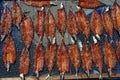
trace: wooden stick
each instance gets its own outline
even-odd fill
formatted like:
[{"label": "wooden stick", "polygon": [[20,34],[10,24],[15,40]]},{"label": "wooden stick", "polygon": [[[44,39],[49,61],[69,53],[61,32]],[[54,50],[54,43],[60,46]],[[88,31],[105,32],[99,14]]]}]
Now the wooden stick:
[{"label": "wooden stick", "polygon": [[[76,79],[76,77],[73,73],[72,75],[70,74],[66,74],[64,78],[65,79]],[[14,78],[9,77],[7,78],[0,78],[0,80],[22,80],[18,77],[12,77]],[[60,76],[58,75],[54,75],[50,77],[50,80],[59,80],[60,78]],[[78,74],[78,79],[84,79],[82,78],[86,79],[87,79],[87,78],[86,74]],[[111,78],[120,77],[120,73],[112,73]],[[32,76],[29,76],[24,78],[27,80],[36,80],[36,77]],[[90,74],[90,78],[99,78],[99,74]],[[108,76],[109,78],[108,73],[103,73],[102,76],[102,78],[108,78]],[[43,75],[38,78],[41,80],[45,80],[45,79],[47,75]]]}]

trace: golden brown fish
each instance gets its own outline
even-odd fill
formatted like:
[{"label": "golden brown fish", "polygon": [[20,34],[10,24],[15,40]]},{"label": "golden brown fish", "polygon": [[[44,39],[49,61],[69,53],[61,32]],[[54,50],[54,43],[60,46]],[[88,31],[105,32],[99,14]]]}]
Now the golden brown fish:
[{"label": "golden brown fish", "polygon": [[115,29],[116,27],[116,30],[120,31],[120,7],[116,1],[116,0],[115,1],[112,8],[112,17],[114,24]]},{"label": "golden brown fish", "polygon": [[13,1],[12,4],[12,18],[13,24],[17,25],[18,27],[20,24],[22,19],[23,13],[22,15],[22,10],[18,3],[15,1]]},{"label": "golden brown fish", "polygon": [[34,58],[34,72],[35,72],[37,79],[39,76],[39,72],[43,70],[44,64],[44,52],[42,47],[41,44],[38,44],[35,49],[34,52],[35,53]]},{"label": "golden brown fish", "polygon": [[71,61],[75,68],[76,72],[76,77],[81,64],[80,53],[77,45],[75,44],[71,44],[68,51],[69,51],[69,54]]},{"label": "golden brown fish", "polygon": [[86,37],[87,41],[89,39],[90,33],[90,23],[88,19],[86,14],[85,13],[82,9],[80,9],[74,14],[76,14],[76,18],[79,30],[83,32],[83,33]]},{"label": "golden brown fish", "polygon": [[89,77],[90,73],[90,72],[92,69],[92,57],[90,51],[90,49],[89,49],[87,44],[85,43],[83,46],[83,50],[81,55],[83,67],[84,71],[86,72],[88,77]]},{"label": "golden brown fish", "polygon": [[52,70],[54,66],[56,58],[56,45],[54,44],[49,43],[46,50],[45,58],[45,62],[47,66],[49,72],[48,77],[49,77]]},{"label": "golden brown fish", "polygon": [[67,16],[65,11],[63,7],[63,5],[61,8],[57,10],[57,25],[58,29],[62,36],[64,36],[64,34],[66,30],[67,17],[65,16]]},{"label": "golden brown fish", "polygon": [[49,6],[54,5],[56,4],[48,0],[21,0],[26,4],[30,6],[37,7]]},{"label": "golden brown fish", "polygon": [[115,68],[116,64],[116,60],[117,62],[116,58],[115,51],[111,44],[106,40],[104,46],[104,61],[106,66],[107,66],[109,74],[110,76],[112,73],[112,69]]},{"label": "golden brown fish", "polygon": [[106,5],[98,0],[79,0],[78,5],[83,8],[91,9],[101,7]]},{"label": "golden brown fish", "polygon": [[91,29],[95,36],[99,39],[100,39],[100,35],[102,34],[103,30],[103,24],[102,19],[99,13],[95,10],[94,10],[91,17]]},{"label": "golden brown fish", "polygon": [[32,21],[30,17],[24,17],[24,18],[21,23],[20,26],[21,31],[22,35],[22,39],[25,45],[25,47],[29,48],[31,44],[33,37],[33,26]]},{"label": "golden brown fish", "polygon": [[35,23],[35,30],[37,34],[39,37],[40,41],[42,41],[44,34],[44,28],[45,24],[44,26],[45,22],[44,24],[45,20],[45,10],[43,9],[41,10],[37,10],[36,14]]},{"label": "golden brown fish", "polygon": [[2,38],[1,41],[3,40],[6,35],[8,35],[11,29],[12,25],[12,18],[10,10],[6,7],[5,6],[3,13],[1,17],[0,26],[0,33]]},{"label": "golden brown fish", "polygon": [[69,67],[70,69],[69,64],[70,63],[68,53],[65,47],[65,46],[64,42],[62,42],[59,47],[57,51],[57,65],[59,72],[60,70],[61,75],[61,79],[65,78],[64,77],[64,74],[69,71]]},{"label": "golden brown fish", "polygon": [[27,75],[29,71],[30,59],[29,53],[27,48],[23,48],[23,49],[20,56],[20,61],[19,66],[20,64],[19,68],[20,76],[23,80],[24,79],[24,75]]},{"label": "golden brown fish", "polygon": [[95,43],[97,44],[92,44],[92,54],[93,60],[98,70],[100,75],[99,78],[102,78],[102,74],[103,64],[102,58],[103,60],[102,54],[99,43]]},{"label": "golden brown fish", "polygon": [[2,48],[3,57],[3,61],[7,69],[8,72],[9,70],[10,65],[15,63],[16,59],[16,49],[15,44],[12,37],[9,35],[8,35],[4,43],[3,50]]},{"label": "golden brown fish", "polygon": [[45,26],[46,34],[48,38],[49,41],[52,42],[53,42],[53,38],[55,38],[56,27],[56,23],[53,15],[51,11],[50,10],[49,8],[47,15],[46,13],[45,22]]},{"label": "golden brown fish", "polygon": [[114,27],[112,19],[109,13],[109,11],[105,11],[107,12],[103,13],[103,19],[104,27],[106,31],[112,40],[113,36],[113,27]]}]

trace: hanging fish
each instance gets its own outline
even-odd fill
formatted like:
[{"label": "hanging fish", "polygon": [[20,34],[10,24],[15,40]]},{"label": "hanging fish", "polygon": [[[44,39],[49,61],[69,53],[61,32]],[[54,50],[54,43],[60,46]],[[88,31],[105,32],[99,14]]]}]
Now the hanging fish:
[{"label": "hanging fish", "polygon": [[49,72],[47,77],[45,78],[48,79],[51,75],[51,73],[54,67],[56,58],[56,45],[51,43],[49,43],[46,49],[45,60],[45,62],[47,66]]},{"label": "hanging fish", "polygon": [[102,77],[102,72],[103,66],[103,62],[102,58],[103,60],[102,53],[102,52],[100,48],[100,44],[98,43],[94,43],[96,44],[92,44],[92,53],[93,61],[95,64],[98,70],[100,75],[99,78],[100,80]]},{"label": "hanging fish", "polygon": [[17,25],[18,27],[18,29],[22,19],[22,15],[23,16],[21,7],[19,5],[16,1],[13,1],[12,4],[12,12],[11,10],[12,14],[12,18],[13,24]]},{"label": "hanging fish", "polygon": [[119,63],[120,63],[120,40],[118,40],[116,44],[117,46],[116,52]]},{"label": "hanging fish", "polygon": [[6,7],[5,6],[3,13],[1,17],[0,25],[0,29],[1,39],[1,42],[7,34],[8,35],[11,29],[12,25],[12,19],[10,10]]},{"label": "hanging fish", "polygon": [[106,40],[104,44],[104,61],[109,73],[109,75],[110,77],[112,73],[112,69],[114,69],[115,68],[117,59],[116,58],[115,51],[111,44]]},{"label": "hanging fish", "polygon": [[7,73],[9,71],[10,65],[15,63],[16,59],[16,49],[15,44],[13,39],[9,34],[4,42],[4,45],[2,50],[3,56],[3,61],[7,69]]},{"label": "hanging fish", "polygon": [[36,14],[35,23],[35,30],[37,34],[39,37],[39,41],[42,41],[44,35],[44,31],[45,21],[45,11],[43,6],[41,9],[42,10],[37,10]]},{"label": "hanging fish", "polygon": [[77,39],[76,35],[77,35],[79,31],[78,30],[76,19],[76,18],[72,11],[70,10],[68,15],[67,24],[68,31],[72,37],[74,41],[75,40],[76,41],[77,40],[76,37]]},{"label": "hanging fish", "polygon": [[19,69],[19,71],[21,79],[24,80],[25,80],[25,77],[24,76],[28,74],[29,71],[30,59],[29,53],[27,48],[23,48],[22,53],[21,51],[19,66],[20,64]]},{"label": "hanging fish", "polygon": [[82,60],[83,68],[86,73],[89,78],[90,76],[90,72],[92,69],[92,57],[90,51],[90,49],[89,49],[87,44],[85,44],[87,43],[83,44],[83,48],[81,56]]},{"label": "hanging fish", "polygon": [[100,40],[100,35],[102,35],[103,29],[103,24],[102,19],[99,13],[97,12],[99,11],[94,10],[91,17],[91,29],[95,36],[96,37],[98,37],[96,38]]},{"label": "hanging fish", "polygon": [[120,34],[120,7],[116,1],[116,0],[115,1],[112,7],[112,17],[115,29],[119,31]]},{"label": "hanging fish", "polygon": [[64,74],[69,71],[69,67],[70,69],[69,64],[70,63],[68,53],[65,47],[65,45],[63,41],[62,42],[59,47],[57,51],[57,65],[58,69],[60,72],[60,76],[62,80],[64,79]]},{"label": "hanging fish", "polygon": [[53,15],[50,10],[49,8],[47,15],[46,13],[45,22],[45,29],[48,40],[52,43],[53,41],[54,38],[55,40],[56,27],[56,23]]},{"label": "hanging fish", "polygon": [[31,44],[33,37],[33,26],[32,21],[30,17],[24,17],[24,18],[21,23],[20,26],[21,31],[22,35],[22,39],[24,43],[25,47],[29,48]]},{"label": "hanging fish", "polygon": [[39,42],[34,51],[35,54],[34,55],[34,71],[38,80],[39,80],[39,72],[43,70],[44,64],[44,52],[41,44]]},{"label": "hanging fish", "polygon": [[61,2],[60,9],[57,10],[57,25],[58,29],[62,36],[64,36],[65,30],[66,32],[66,27],[67,17],[65,16],[67,16],[62,3]]}]

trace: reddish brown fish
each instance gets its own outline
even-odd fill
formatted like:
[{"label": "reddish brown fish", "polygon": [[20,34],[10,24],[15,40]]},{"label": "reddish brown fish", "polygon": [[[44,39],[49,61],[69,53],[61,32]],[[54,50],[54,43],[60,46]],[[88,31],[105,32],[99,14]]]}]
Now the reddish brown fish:
[{"label": "reddish brown fish", "polygon": [[87,74],[89,78],[90,71],[92,70],[92,57],[90,51],[90,49],[89,49],[87,44],[84,44],[83,46],[83,50],[81,55],[83,67],[84,70]]},{"label": "reddish brown fish", "polygon": [[104,61],[106,66],[107,66],[109,74],[111,75],[113,67],[114,69],[116,65],[116,60],[117,62],[116,58],[115,51],[111,44],[106,40],[104,46]]},{"label": "reddish brown fish", "polygon": [[24,3],[30,6],[37,7],[49,6],[54,5],[54,3],[48,0],[22,0]]},{"label": "reddish brown fish", "polygon": [[24,75],[28,74],[29,71],[30,59],[29,53],[27,48],[23,48],[23,49],[20,56],[20,61],[19,66],[20,64],[19,70],[21,79],[22,78],[24,78]]},{"label": "reddish brown fish", "polygon": [[102,19],[99,13],[95,10],[94,10],[91,17],[91,29],[94,34],[95,36],[96,34],[96,37],[101,35],[103,31],[103,24]]},{"label": "reddish brown fish", "polygon": [[109,11],[105,11],[107,12],[103,13],[103,19],[104,27],[106,31],[111,38],[112,40],[113,34],[113,27],[114,27],[112,19],[109,13]]},{"label": "reddish brown fish", "polygon": [[58,49],[57,54],[57,65],[58,69],[60,72],[60,73],[64,75],[67,71],[68,72],[70,67],[69,66],[69,62],[70,64],[68,53],[65,47],[65,44],[62,42]]},{"label": "reddish brown fish", "polygon": [[120,31],[120,7],[116,1],[116,0],[115,1],[112,8],[112,18],[114,23],[114,27],[119,31]]},{"label": "reddish brown fish", "polygon": [[13,24],[17,25],[18,27],[20,25],[22,18],[22,10],[18,3],[15,1],[13,1],[12,4],[12,16]]},{"label": "reddish brown fish", "polygon": [[103,60],[102,54],[99,43],[95,43],[97,44],[93,44],[92,47],[92,54],[93,60],[96,66],[97,67],[100,74],[100,79],[101,77],[102,72],[103,64],[102,58]]},{"label": "reddish brown fish", "polygon": [[56,53],[56,45],[54,44],[49,43],[47,49],[46,48],[45,61],[48,68],[48,71],[51,72],[53,68],[55,63]]},{"label": "reddish brown fish", "polygon": [[2,48],[3,57],[3,61],[6,66],[7,70],[8,72],[9,70],[10,65],[15,63],[16,59],[16,49],[15,44],[12,37],[9,35],[8,35],[4,43],[3,50]]},{"label": "reddish brown fish", "polygon": [[66,17],[66,13],[64,9],[65,8],[61,8],[57,10],[57,25],[58,29],[63,37],[64,34],[66,29],[66,24],[67,20]]},{"label": "reddish brown fish", "polygon": [[75,35],[79,34],[78,33],[78,29],[76,20],[75,16],[71,10],[70,9],[67,21],[67,25],[68,31],[72,36]]},{"label": "reddish brown fish", "polygon": [[36,74],[37,77],[39,77],[39,71],[42,71],[44,66],[44,52],[42,47],[41,44],[38,44],[36,47],[34,53],[35,51],[34,60],[34,70]]},{"label": "reddish brown fish", "polygon": [[118,40],[116,46],[117,44],[117,48],[116,52],[119,63],[120,61],[120,40]]},{"label": "reddish brown fish", "polygon": [[4,10],[2,15],[1,18],[0,25],[1,23],[0,27],[0,31],[1,35],[8,35],[10,30],[12,26],[12,19],[10,10],[6,7]]},{"label": "reddish brown fish", "polygon": [[50,10],[49,8],[47,15],[46,13],[45,27],[46,33],[46,34],[48,38],[50,41],[51,42],[55,36],[56,28],[56,23],[53,15]]},{"label": "reddish brown fish", "polygon": [[69,48],[69,53],[71,61],[75,68],[76,72],[77,75],[78,69],[79,71],[81,61],[79,60],[81,60],[80,57],[80,53],[77,45],[75,44],[71,44]]},{"label": "reddish brown fish", "polygon": [[43,39],[44,33],[44,26],[45,22],[44,24],[45,20],[45,10],[44,9],[42,10],[37,10],[36,15],[35,24],[35,28],[36,32],[40,39],[41,41]]},{"label": "reddish brown fish", "polygon": [[83,8],[91,9],[101,7],[106,5],[98,0],[79,0],[78,5]]},{"label": "reddish brown fish", "polygon": [[25,17],[21,23],[20,26],[21,26],[20,29],[21,27],[22,39],[25,45],[25,47],[29,48],[31,44],[33,37],[33,26],[32,21],[30,17]]},{"label": "reddish brown fish", "polygon": [[90,23],[88,19],[86,14],[85,13],[81,8],[80,10],[79,10],[74,14],[76,14],[76,18],[79,30],[83,32],[83,34],[87,37],[85,38],[89,39],[90,33]]}]

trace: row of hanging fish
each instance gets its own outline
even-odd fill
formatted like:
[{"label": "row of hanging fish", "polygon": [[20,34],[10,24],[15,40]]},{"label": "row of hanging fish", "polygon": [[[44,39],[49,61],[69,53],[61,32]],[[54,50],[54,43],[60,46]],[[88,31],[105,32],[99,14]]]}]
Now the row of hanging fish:
[{"label": "row of hanging fish", "polygon": [[[46,75],[46,79],[50,77],[51,76],[51,72],[56,63],[58,68],[58,69],[60,72],[62,77],[60,78],[64,78],[64,74],[68,72],[70,69],[70,62],[73,64],[76,72],[76,77],[78,77],[78,69],[79,71],[81,64],[83,69],[86,72],[88,77],[90,76],[90,72],[92,69],[93,62],[94,62],[100,74],[100,78],[102,78],[103,64],[105,63],[106,66],[108,70],[110,76],[112,73],[112,69],[114,69],[116,65],[117,60],[117,58],[120,63],[120,40],[117,41],[117,48],[115,52],[115,50],[110,43],[106,40],[104,44],[103,49],[104,54],[103,54],[101,49],[100,48],[100,44],[98,43],[92,44],[90,49],[87,43],[85,43],[83,44],[83,48],[81,52],[80,52],[78,47],[76,43],[70,44],[67,50],[65,43],[64,45],[64,42],[61,42],[60,46],[57,48],[56,44],[49,43],[45,51],[44,50],[42,44],[39,43],[35,48],[34,51],[34,71],[36,75],[37,78],[39,78],[39,72],[42,71],[45,65],[45,63],[48,68],[49,73],[47,77]],[[10,35],[8,35],[4,43],[3,52],[3,61],[7,69],[7,71],[9,71],[10,65],[14,64],[16,60],[16,49],[14,41]],[[30,60],[29,52],[27,47],[24,47],[21,53],[19,65],[19,69],[20,77],[24,78],[24,75],[28,74],[29,70]]]},{"label": "row of hanging fish", "polygon": [[[78,10],[74,15],[72,11],[69,11],[69,12],[68,16],[65,11],[64,7],[61,3],[61,8],[57,10],[57,17],[56,15],[57,20],[56,21],[50,9],[49,9],[47,13],[46,14],[44,7],[42,6],[50,6],[54,4],[49,1],[36,1],[38,2],[24,0],[25,4],[30,5],[36,7],[42,7],[39,11],[38,9],[36,13],[35,26],[34,24],[35,30],[33,28],[33,23],[31,18],[23,13],[21,7],[16,3],[18,2],[13,2],[12,9],[12,11],[9,10],[8,7],[5,8],[1,18],[0,32],[2,36],[1,37],[7,36],[7,37],[4,42],[3,51],[3,61],[7,69],[7,71],[9,71],[10,65],[15,63],[16,59],[16,49],[15,44],[13,39],[10,35],[11,27],[12,27],[12,23],[18,26],[21,31],[22,39],[24,43],[24,47],[21,53],[20,59],[19,62],[20,66],[19,67],[20,77],[24,78],[24,75],[28,74],[29,70],[30,60],[29,52],[29,48],[32,42],[34,36],[34,32],[36,32],[39,37],[39,41],[36,45],[36,47],[34,50],[34,71],[37,77],[39,77],[39,72],[43,70],[44,64],[46,64],[48,68],[49,73],[47,77],[45,78],[49,78],[50,75],[55,63],[57,64],[58,70],[59,70],[61,74],[61,78],[64,78],[64,74],[70,70],[70,62],[72,62],[75,68],[76,72],[76,76],[78,75],[78,71],[81,64],[88,77],[89,77],[90,72],[92,69],[92,63],[93,61],[96,65],[100,74],[100,77],[102,77],[103,61],[102,62],[103,58],[104,57],[104,61],[111,76],[112,70],[114,67],[115,69],[117,59],[117,57],[120,62],[120,48],[120,41],[118,40],[117,44],[117,48],[116,52],[111,45],[106,39],[104,46],[103,45],[104,54],[105,55],[103,57],[100,48],[99,43],[94,42],[94,44],[91,44],[91,51],[88,46],[85,42],[81,51],[81,53],[76,43],[76,35],[81,31],[86,37],[86,41],[88,41],[90,36],[90,30],[94,33],[95,37],[97,37],[100,41],[100,36],[102,33],[104,28],[111,38],[113,37],[113,28],[116,28],[119,32],[120,30],[119,25],[120,9],[119,5],[115,2],[112,9],[112,18],[108,11],[104,12],[102,18],[100,15],[95,9],[94,10],[92,14],[90,22],[89,20],[83,9],[78,8]],[[55,35],[56,30],[57,28],[63,37],[67,27],[68,31],[73,38],[74,39],[72,43],[71,45],[70,43],[68,50],[67,50],[65,45],[63,41],[61,43],[58,48],[59,49],[56,48]],[[87,0],[89,1],[83,0],[79,0],[79,6],[86,8],[96,8],[102,6],[106,6],[97,2],[99,2],[100,1],[92,0],[94,1]],[[44,35],[44,31],[45,32],[49,41],[49,43],[45,52],[44,50],[41,43],[42,40]],[[93,3],[95,4],[90,7],[87,4]],[[44,5],[39,5],[42,4]]]}]

